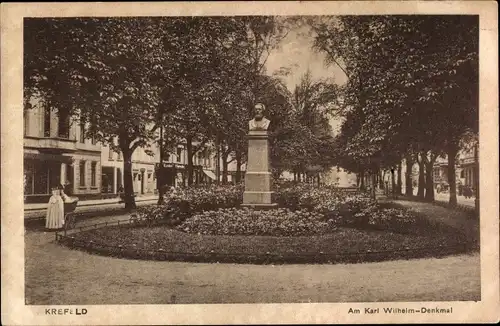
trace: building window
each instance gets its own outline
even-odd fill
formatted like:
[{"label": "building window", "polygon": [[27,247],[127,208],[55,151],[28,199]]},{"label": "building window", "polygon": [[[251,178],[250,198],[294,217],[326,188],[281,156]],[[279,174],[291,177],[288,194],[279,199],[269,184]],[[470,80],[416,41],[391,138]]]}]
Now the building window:
[{"label": "building window", "polygon": [[95,137],[92,137],[91,143],[93,144],[91,145],[96,145],[97,141],[96,141]]},{"label": "building window", "polygon": [[36,166],[35,164],[35,171],[34,194],[48,194],[49,192],[49,170],[46,166],[42,166],[37,164]]},{"label": "building window", "polygon": [[79,173],[80,179],[79,183],[81,187],[84,187],[85,185],[85,174],[86,162],[82,160],[79,164]]},{"label": "building window", "polygon": [[59,110],[58,115],[58,137],[63,138],[69,138],[70,122],[70,116],[68,112],[64,110]]},{"label": "building window", "polygon": [[51,121],[51,112],[50,108],[45,108],[44,111],[44,137],[50,137]]},{"label": "building window", "polygon": [[85,125],[83,121],[81,121],[80,124],[80,143],[85,143]]},{"label": "building window", "polygon": [[119,149],[118,154],[117,160],[120,160],[118,161],[122,160],[122,154],[120,150]]},{"label": "building window", "polygon": [[94,187],[96,186],[96,175],[97,177],[96,170],[97,162],[92,162],[91,165],[91,186]]},{"label": "building window", "polygon": [[35,170],[35,166],[32,160],[25,160],[24,163],[24,194],[26,195],[30,195],[34,193],[34,182]]},{"label": "building window", "polygon": [[182,148],[177,148],[177,162],[181,162]]},{"label": "building window", "polygon": [[464,172],[466,171],[462,170],[460,173],[460,178],[464,178]]},{"label": "building window", "polygon": [[50,187],[56,185],[60,183],[60,165],[56,163],[52,162],[48,162],[42,163],[40,161],[32,160],[24,160],[24,191],[25,195],[33,195],[50,194]]},{"label": "building window", "polygon": [[109,145],[108,148],[109,155],[108,156],[108,160],[111,160],[109,161],[113,160],[113,151],[111,147]]}]

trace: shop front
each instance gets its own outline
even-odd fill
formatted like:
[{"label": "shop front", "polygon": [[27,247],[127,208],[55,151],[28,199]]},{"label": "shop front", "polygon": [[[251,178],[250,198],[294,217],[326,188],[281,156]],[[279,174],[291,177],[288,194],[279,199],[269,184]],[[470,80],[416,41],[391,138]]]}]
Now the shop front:
[{"label": "shop front", "polygon": [[61,185],[65,186],[65,191],[71,194],[73,182],[73,170],[72,161],[72,157],[59,154],[48,154],[33,150],[34,151],[25,152],[24,157],[24,194],[26,203],[38,203],[47,202],[50,197],[52,188]]},{"label": "shop front", "polygon": [[178,164],[180,165],[169,163],[165,163],[162,171],[160,171],[159,164],[155,164],[155,172],[157,184],[157,189],[161,187],[161,186],[169,188],[172,187],[178,187],[183,185],[186,180],[185,169],[184,165]]}]

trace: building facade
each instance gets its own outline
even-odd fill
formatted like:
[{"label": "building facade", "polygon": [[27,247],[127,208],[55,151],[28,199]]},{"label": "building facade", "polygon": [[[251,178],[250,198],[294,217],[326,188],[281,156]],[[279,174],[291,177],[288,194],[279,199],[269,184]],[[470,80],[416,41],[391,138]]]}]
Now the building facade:
[{"label": "building facade", "polygon": [[50,196],[51,188],[60,185],[64,185],[67,193],[81,197],[89,197],[98,196],[101,191],[101,159],[100,146],[94,141],[82,138],[79,125],[68,116],[40,106],[36,106],[24,112],[24,137],[23,141],[24,157],[24,190],[26,202],[46,202]]},{"label": "building facade", "polygon": [[[458,185],[466,186],[472,189],[476,187],[476,171],[476,167],[478,163],[476,159],[477,153],[475,152],[478,148],[472,147],[473,148],[461,150],[458,155],[456,162],[455,172],[456,174],[455,178]],[[447,156],[443,158],[438,158],[433,167],[434,185],[443,184],[448,184],[448,161]]]},{"label": "building facade", "polygon": [[[159,150],[157,146],[153,145],[145,148],[137,148],[132,155],[132,182],[135,195],[145,195],[157,193],[159,176],[160,171],[159,167],[160,159]],[[112,150],[109,146],[102,146],[101,150],[102,172],[102,183],[101,188],[103,193],[110,194],[117,194],[122,190],[124,173],[123,172],[123,157],[121,152]],[[187,166],[188,158],[185,144],[178,144],[164,159],[163,178],[162,178],[164,186],[171,187],[176,187],[187,185]],[[193,158],[193,181],[195,184],[208,183],[215,179],[214,168],[215,170],[215,160],[211,152],[208,148],[195,154]]]},{"label": "building facade", "polygon": [[[81,200],[114,197],[119,193],[123,186],[123,157],[120,151],[110,150],[109,146],[103,145],[91,139],[85,139],[85,125],[80,124],[78,120],[36,104],[24,112],[24,137],[23,141],[24,161],[24,191],[26,203],[43,203],[48,201],[53,187],[63,185],[66,193],[79,197]],[[135,195],[145,195],[157,193],[158,181],[159,149],[152,145],[150,148],[137,148],[132,155],[132,176]],[[176,187],[187,184],[187,152],[185,144],[178,144],[164,161],[164,179],[166,185]],[[197,153],[193,159],[194,183],[208,183],[215,180],[215,153],[208,148]]]}]

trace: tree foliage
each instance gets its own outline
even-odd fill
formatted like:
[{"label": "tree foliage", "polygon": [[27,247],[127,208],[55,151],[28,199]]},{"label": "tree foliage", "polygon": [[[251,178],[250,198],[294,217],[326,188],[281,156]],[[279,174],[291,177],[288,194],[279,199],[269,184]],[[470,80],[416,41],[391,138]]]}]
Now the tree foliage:
[{"label": "tree foliage", "polygon": [[[429,165],[440,155],[458,150],[463,133],[477,132],[478,111],[478,21],[476,16],[437,16],[343,16],[339,18],[327,18],[311,22],[316,34],[315,47],[327,54],[329,61],[340,66],[348,77],[348,81],[341,90],[344,113],[347,117],[343,131],[348,133],[339,137],[339,153],[343,152],[347,154],[346,162],[357,161],[365,168],[394,167],[407,153],[420,153],[421,158]],[[427,190],[432,190],[432,181]]]}]

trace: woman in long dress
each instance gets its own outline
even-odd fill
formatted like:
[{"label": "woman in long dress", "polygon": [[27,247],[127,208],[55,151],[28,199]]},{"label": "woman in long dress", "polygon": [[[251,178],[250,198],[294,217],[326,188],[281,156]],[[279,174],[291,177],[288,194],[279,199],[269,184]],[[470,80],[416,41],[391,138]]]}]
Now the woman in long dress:
[{"label": "woman in long dress", "polygon": [[46,219],[46,229],[61,229],[64,225],[64,203],[62,198],[60,189],[56,188],[52,188],[52,195],[50,198],[48,205]]}]

